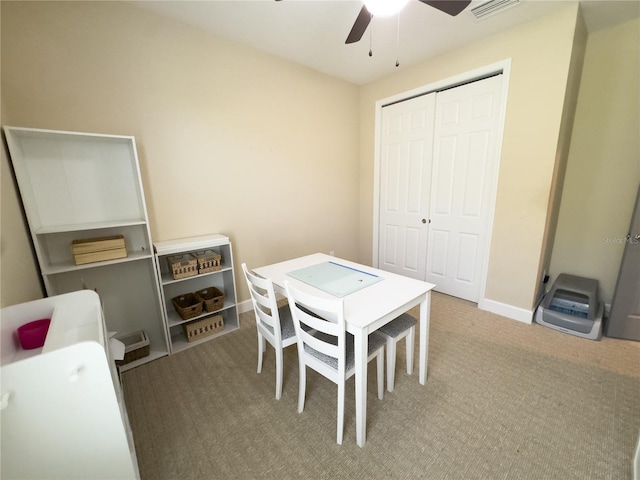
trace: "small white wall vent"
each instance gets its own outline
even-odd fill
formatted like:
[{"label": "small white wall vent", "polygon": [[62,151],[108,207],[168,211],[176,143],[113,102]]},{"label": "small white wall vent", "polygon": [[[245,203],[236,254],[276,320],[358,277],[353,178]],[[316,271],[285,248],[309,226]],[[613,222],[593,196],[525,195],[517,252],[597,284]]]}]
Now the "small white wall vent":
[{"label": "small white wall vent", "polygon": [[472,14],[478,19],[482,19],[495,14],[517,5],[520,3],[520,0],[491,0],[471,9]]}]

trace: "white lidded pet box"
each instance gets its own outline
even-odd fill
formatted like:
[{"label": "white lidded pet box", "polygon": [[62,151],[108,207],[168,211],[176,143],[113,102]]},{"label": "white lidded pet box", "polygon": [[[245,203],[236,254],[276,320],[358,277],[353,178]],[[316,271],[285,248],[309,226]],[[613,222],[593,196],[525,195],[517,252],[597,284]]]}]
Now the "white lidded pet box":
[{"label": "white lidded pet box", "polygon": [[593,340],[599,340],[602,335],[602,321],[604,305],[598,298],[598,289],[599,285],[597,280],[571,275],[562,273],[558,276],[551,289],[544,297],[535,314],[535,322],[544,326],[566,333]]}]

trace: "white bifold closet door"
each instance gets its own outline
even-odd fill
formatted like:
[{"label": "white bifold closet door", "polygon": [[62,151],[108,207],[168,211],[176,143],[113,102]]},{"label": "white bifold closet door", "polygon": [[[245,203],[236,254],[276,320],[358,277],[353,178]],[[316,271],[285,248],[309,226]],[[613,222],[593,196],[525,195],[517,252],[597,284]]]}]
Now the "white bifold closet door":
[{"label": "white bifold closet door", "polygon": [[381,144],[379,218],[378,268],[422,280],[425,280],[428,232],[429,198],[431,162],[433,143],[435,100],[435,93],[433,93],[385,107],[383,113]]},{"label": "white bifold closet door", "polygon": [[501,108],[502,75],[488,78],[391,105],[383,109],[381,144],[378,264],[379,268],[435,283],[437,291],[475,302],[479,301],[489,250],[489,236],[497,177],[499,125]]}]

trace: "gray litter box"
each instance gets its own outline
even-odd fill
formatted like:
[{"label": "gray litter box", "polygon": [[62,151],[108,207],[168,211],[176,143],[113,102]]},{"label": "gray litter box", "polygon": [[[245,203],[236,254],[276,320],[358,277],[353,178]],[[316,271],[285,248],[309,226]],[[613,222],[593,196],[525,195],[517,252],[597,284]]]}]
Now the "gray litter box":
[{"label": "gray litter box", "polygon": [[544,297],[535,314],[535,323],[566,333],[593,340],[599,340],[602,335],[602,320],[604,308],[604,303],[598,300],[598,281],[563,273],[558,276],[551,289]]}]

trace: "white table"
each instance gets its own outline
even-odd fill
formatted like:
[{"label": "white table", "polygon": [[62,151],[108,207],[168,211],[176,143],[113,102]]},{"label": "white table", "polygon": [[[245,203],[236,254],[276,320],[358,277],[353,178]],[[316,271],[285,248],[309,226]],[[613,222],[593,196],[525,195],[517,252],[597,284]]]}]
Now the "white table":
[{"label": "white table", "polygon": [[330,261],[359,270],[383,277],[383,280],[344,297],[346,330],[354,336],[355,350],[356,424],[357,445],[363,447],[366,440],[367,347],[368,335],[393,319],[415,306],[420,304],[419,365],[419,382],[424,385],[426,381],[427,370],[430,299],[430,292],[436,285],[380,270],[324,254],[318,253],[254,269],[256,273],[271,280],[279,293],[286,295],[285,281],[299,289],[321,297],[336,298],[325,292],[287,275],[291,271]]}]

